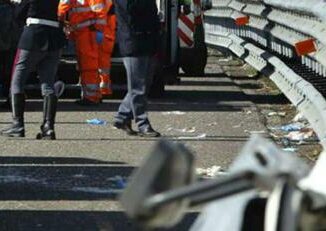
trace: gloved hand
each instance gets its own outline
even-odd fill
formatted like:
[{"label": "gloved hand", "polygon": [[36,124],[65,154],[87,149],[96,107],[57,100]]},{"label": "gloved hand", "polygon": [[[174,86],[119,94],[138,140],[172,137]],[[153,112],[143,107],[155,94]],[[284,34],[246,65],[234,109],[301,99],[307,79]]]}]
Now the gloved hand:
[{"label": "gloved hand", "polygon": [[96,31],[96,40],[97,44],[102,44],[104,39],[104,35],[103,32],[99,31]]}]

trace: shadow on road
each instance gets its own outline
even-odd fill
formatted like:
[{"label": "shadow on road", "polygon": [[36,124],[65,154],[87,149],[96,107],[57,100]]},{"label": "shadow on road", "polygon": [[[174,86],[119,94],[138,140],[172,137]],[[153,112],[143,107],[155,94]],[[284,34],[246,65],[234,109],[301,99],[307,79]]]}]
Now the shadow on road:
[{"label": "shadow on road", "polygon": [[0,166],[2,165],[6,165],[15,164],[13,165],[30,164],[36,165],[43,164],[50,164],[69,165],[73,165],[92,164],[96,164],[100,165],[101,164],[120,165],[124,165],[126,163],[122,162],[110,161],[105,161],[88,158],[68,157],[37,157],[15,156],[0,156]]},{"label": "shadow on road", "polygon": [[[250,138],[249,134],[248,136],[240,136],[242,135],[236,136],[205,136],[204,139],[200,137],[194,136],[188,135],[190,136],[173,136],[163,135],[162,138],[169,141],[192,141],[197,142],[195,141],[214,142],[222,142],[226,141],[239,142],[245,142]],[[106,138],[70,138],[56,139],[56,141],[64,142],[79,141],[92,142],[97,141],[95,142],[120,141],[136,142],[143,141],[155,141],[155,143],[158,139],[154,137],[153,138],[149,137],[129,136],[130,137],[114,138],[116,137]],[[35,139],[34,139],[25,138],[20,140],[20,142],[26,142],[35,141]],[[31,123],[26,123],[29,124]]]},{"label": "shadow on road", "polygon": [[108,162],[89,159],[73,158],[15,157],[1,157],[0,178],[0,200],[82,200],[115,199],[125,186],[127,179],[135,168],[119,162]]},{"label": "shadow on road", "polygon": [[[148,112],[155,111],[163,112],[166,111],[191,111],[206,112],[213,111],[211,112],[220,111],[242,111],[244,107],[248,107],[250,104],[244,103],[250,101],[254,103],[265,104],[284,104],[289,102],[283,95],[247,95],[241,92],[219,91],[220,92],[212,91],[170,91],[166,93],[166,97],[159,100],[151,100],[148,107]],[[121,102],[112,102],[107,100],[99,106],[85,107],[77,105],[73,102],[63,99],[59,102],[58,111],[72,112],[93,111],[106,112],[104,111],[112,112],[116,112]],[[42,101],[28,101],[26,107],[27,111],[42,111]],[[234,102],[238,102],[238,104],[234,104]],[[240,102],[244,102],[241,106]],[[8,111],[7,109],[2,111]]]},{"label": "shadow on road", "polygon": [[[6,211],[4,212],[0,212],[0,230],[5,231],[143,231],[140,227],[134,224],[125,216],[123,212],[72,212],[58,211],[54,212],[32,211]],[[176,231],[187,231],[197,216],[197,213],[187,213],[183,220],[175,227],[168,229],[157,229],[154,231],[161,231],[165,230]]]},{"label": "shadow on road", "polygon": [[[7,201],[28,201],[41,203],[44,202],[54,201],[52,205],[56,206],[55,201],[57,201],[61,204],[67,201],[101,201],[105,200],[109,201],[116,200],[122,186],[117,184],[117,180],[126,179],[135,168],[128,166],[121,162],[110,162],[97,160],[88,158],[36,157],[11,157],[1,156],[0,161],[1,165],[0,170],[0,200],[4,203]],[[0,214],[0,231],[7,231],[99,231],[139,231],[143,230],[131,222],[122,211],[114,211],[104,212],[92,211],[88,209],[70,209],[63,211],[59,209],[43,207],[42,210],[36,208],[29,210],[21,210],[19,206],[14,209],[11,205],[10,210],[5,210],[2,204]],[[164,230],[187,231],[197,216],[197,213],[187,213],[182,222],[176,227]]]}]

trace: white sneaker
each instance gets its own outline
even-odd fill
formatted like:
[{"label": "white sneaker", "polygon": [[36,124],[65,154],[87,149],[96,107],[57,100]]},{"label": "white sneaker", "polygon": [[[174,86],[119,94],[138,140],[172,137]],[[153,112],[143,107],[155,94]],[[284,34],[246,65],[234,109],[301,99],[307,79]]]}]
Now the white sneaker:
[{"label": "white sneaker", "polygon": [[58,99],[61,95],[62,95],[65,89],[65,85],[64,82],[60,81],[56,81],[58,82],[55,82],[54,87],[55,93]]}]

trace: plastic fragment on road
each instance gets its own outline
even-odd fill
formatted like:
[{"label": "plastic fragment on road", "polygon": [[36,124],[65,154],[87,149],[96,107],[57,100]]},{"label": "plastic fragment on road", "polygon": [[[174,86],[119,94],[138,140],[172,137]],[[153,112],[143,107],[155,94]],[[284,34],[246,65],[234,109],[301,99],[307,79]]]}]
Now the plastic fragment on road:
[{"label": "plastic fragment on road", "polygon": [[313,140],[317,140],[317,138],[314,131],[311,129],[304,129],[306,130],[297,131],[293,131],[286,135],[285,137],[292,141],[300,141]]},{"label": "plastic fragment on road", "polygon": [[113,177],[111,180],[110,178],[110,183],[112,183],[112,187],[116,188],[117,189],[123,189],[125,188],[127,184],[126,179],[125,179],[121,176],[117,176]]},{"label": "plastic fragment on road", "polygon": [[268,128],[271,130],[279,130],[287,132],[295,131],[299,131],[304,128],[305,128],[305,125],[303,123],[297,122],[295,123],[293,123],[281,126],[274,127]]},{"label": "plastic fragment on road", "polygon": [[263,130],[259,131],[252,131],[246,130],[243,132],[250,134],[263,134],[267,133],[267,132]]},{"label": "plastic fragment on road", "polygon": [[214,123],[210,123],[207,125],[211,127],[212,126],[218,125],[218,123],[216,122],[212,122]]},{"label": "plastic fragment on road", "polygon": [[282,117],[286,116],[286,112],[270,112],[266,115],[270,117],[273,116],[278,116]]},{"label": "plastic fragment on road", "polygon": [[180,111],[171,111],[167,112],[162,112],[163,115],[184,115],[187,113]]},{"label": "plastic fragment on road", "polygon": [[96,118],[94,119],[90,119],[86,120],[86,123],[92,125],[106,125],[107,123],[107,121],[100,119]]},{"label": "plastic fragment on road", "polygon": [[178,137],[178,139],[185,139],[186,140],[193,139],[197,140],[195,139],[205,139],[207,136],[207,134],[203,133],[204,134],[200,134],[196,136],[188,136]]},{"label": "plastic fragment on road", "polygon": [[281,130],[288,132],[293,131],[298,131],[304,128],[305,126],[304,124],[300,123],[292,123],[294,124],[290,124],[281,126]]},{"label": "plastic fragment on road", "polygon": [[294,123],[295,122],[303,122],[308,120],[304,117],[304,115],[300,113],[299,113],[293,118]]},{"label": "plastic fragment on road", "polygon": [[215,166],[215,165],[209,168],[196,168],[196,175],[200,176],[202,178],[214,178],[223,175],[227,175],[227,173],[223,170],[221,166]]},{"label": "plastic fragment on road", "polygon": [[173,131],[183,133],[193,133],[197,130],[196,129],[195,127],[187,128],[180,129],[171,127],[167,128],[167,131]]},{"label": "plastic fragment on road", "polygon": [[243,125],[242,124],[241,122],[240,124],[232,126],[232,128],[239,128]]},{"label": "plastic fragment on road", "polygon": [[288,138],[284,137],[281,139],[281,144],[285,147],[290,147],[291,143],[291,142]]},{"label": "plastic fragment on road", "polygon": [[288,147],[281,149],[286,152],[294,152],[298,151],[298,148],[291,147]]}]

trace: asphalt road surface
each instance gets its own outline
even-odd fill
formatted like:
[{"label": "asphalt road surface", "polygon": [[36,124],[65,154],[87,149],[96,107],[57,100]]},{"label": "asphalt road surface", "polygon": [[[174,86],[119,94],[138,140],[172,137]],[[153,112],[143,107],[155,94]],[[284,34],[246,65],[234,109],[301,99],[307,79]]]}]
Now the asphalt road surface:
[{"label": "asphalt road surface", "polygon": [[[121,99],[107,99],[100,107],[85,108],[74,104],[74,99],[60,99],[56,125],[57,141],[39,141],[35,139],[42,116],[42,102],[38,99],[31,99],[27,101],[25,118],[26,124],[26,138],[20,139],[0,138],[0,192],[0,230],[126,230],[140,230],[126,218],[117,200],[114,182],[117,176],[126,179],[151,151],[158,139],[150,138],[130,137],[112,127],[113,118]],[[197,167],[221,166],[226,169],[241,149],[250,136],[250,132],[261,132],[265,130],[254,103],[269,100],[261,96],[245,94],[241,88],[241,78],[236,82],[225,75],[217,64],[215,58],[210,58],[205,76],[191,77],[181,76],[181,85],[167,86],[165,97],[149,101],[149,117],[154,128],[161,132],[164,139],[183,143],[195,154]],[[170,230],[187,230],[197,214],[189,212],[178,226]],[[11,116],[9,112],[2,111],[0,115],[0,128],[9,124]],[[86,124],[86,120],[95,118],[106,120],[108,125],[100,126]]]}]

